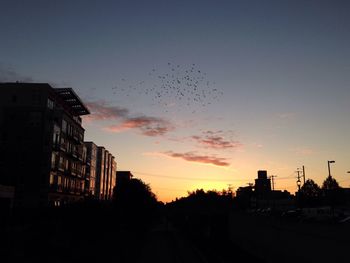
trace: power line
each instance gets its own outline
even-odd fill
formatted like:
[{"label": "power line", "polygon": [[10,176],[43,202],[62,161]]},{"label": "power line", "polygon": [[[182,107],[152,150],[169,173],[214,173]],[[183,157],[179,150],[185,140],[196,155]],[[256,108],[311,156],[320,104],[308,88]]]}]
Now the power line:
[{"label": "power line", "polygon": [[149,176],[154,177],[165,178],[169,179],[182,180],[188,180],[199,181],[197,180],[204,181],[222,182],[226,182],[237,181],[246,182],[250,180],[244,179],[221,179],[205,178],[197,177],[199,178],[193,177],[184,177],[172,176],[156,174],[140,172],[134,171],[133,173]]}]

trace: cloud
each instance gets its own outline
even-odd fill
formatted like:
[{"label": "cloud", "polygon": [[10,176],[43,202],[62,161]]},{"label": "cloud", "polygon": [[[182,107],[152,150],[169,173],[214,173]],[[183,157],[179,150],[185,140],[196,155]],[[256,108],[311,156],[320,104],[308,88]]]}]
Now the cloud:
[{"label": "cloud", "polygon": [[0,65],[0,82],[13,82],[17,81],[24,82],[33,82],[33,77],[23,76],[10,67],[6,67],[2,65]]},{"label": "cloud", "polygon": [[180,153],[178,153],[171,151],[161,153],[167,156],[175,158],[179,158],[190,162],[194,162],[207,164],[211,164],[217,166],[225,167],[230,165],[230,164],[227,159],[227,158],[206,155],[200,155],[194,152]]},{"label": "cloud", "polygon": [[141,134],[152,137],[164,135],[170,131],[174,130],[174,126],[169,122],[165,120],[160,118],[144,116],[139,116],[141,117],[132,117],[124,119],[121,124],[113,125],[109,126],[105,128],[106,131],[115,132],[119,132],[130,129],[136,129],[140,130]]},{"label": "cloud", "polygon": [[97,120],[99,121],[104,120],[114,120],[127,117],[129,113],[128,109],[116,106],[111,106],[106,103],[107,102],[101,101],[95,101],[93,102],[91,101],[86,103],[86,105],[92,113],[90,115],[84,116],[84,120],[92,121]]},{"label": "cloud", "polygon": [[163,135],[175,129],[175,127],[168,121],[164,119],[156,117],[143,115],[134,117],[135,116],[129,116],[129,109],[116,106],[109,106],[106,102],[102,101],[95,101],[86,103],[87,107],[91,110],[91,114],[86,116],[83,120],[92,121],[120,121],[120,123],[107,126],[102,129],[109,132],[121,132],[132,129],[138,129],[142,135],[154,137]]},{"label": "cloud", "polygon": [[239,142],[231,139],[225,139],[223,131],[219,130],[220,131],[208,131],[204,132],[201,136],[196,135],[191,137],[194,140],[201,146],[208,148],[217,149],[229,149],[241,147],[243,145]]}]

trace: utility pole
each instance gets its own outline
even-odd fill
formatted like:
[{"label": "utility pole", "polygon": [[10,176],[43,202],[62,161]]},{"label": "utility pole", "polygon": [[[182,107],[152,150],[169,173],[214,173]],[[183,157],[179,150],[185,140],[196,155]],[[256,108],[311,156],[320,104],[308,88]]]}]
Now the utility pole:
[{"label": "utility pole", "polygon": [[305,166],[304,165],[302,166],[303,172],[303,186],[305,183]]}]

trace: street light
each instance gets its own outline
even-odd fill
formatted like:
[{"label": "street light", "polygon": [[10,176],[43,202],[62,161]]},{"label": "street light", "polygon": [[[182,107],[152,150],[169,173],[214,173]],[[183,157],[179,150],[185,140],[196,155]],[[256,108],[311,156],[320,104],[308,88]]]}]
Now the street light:
[{"label": "street light", "polygon": [[330,167],[330,163],[335,163],[335,161],[333,160],[331,161],[327,161],[328,163],[328,167],[329,177],[331,177]]},{"label": "street light", "polygon": [[299,178],[298,179],[297,181],[298,191],[300,191],[301,182]]}]

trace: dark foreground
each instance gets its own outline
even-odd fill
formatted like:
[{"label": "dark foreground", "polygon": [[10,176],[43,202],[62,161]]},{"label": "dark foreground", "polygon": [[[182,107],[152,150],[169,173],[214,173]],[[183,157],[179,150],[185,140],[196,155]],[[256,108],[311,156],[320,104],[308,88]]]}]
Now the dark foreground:
[{"label": "dark foreground", "polygon": [[[2,225],[1,230],[1,262],[118,262],[175,262],[239,262],[246,258],[247,254],[229,241],[228,228],[224,234],[212,227],[206,226],[204,217],[202,222],[184,222],[166,218],[163,214],[159,213],[155,216],[150,217],[143,214],[134,214],[130,217],[124,217],[111,210],[103,208],[83,209],[76,207],[53,212],[44,212],[34,215],[21,215]],[[210,233],[202,230],[207,227],[211,228]],[[256,262],[263,262],[254,258]]]}]

